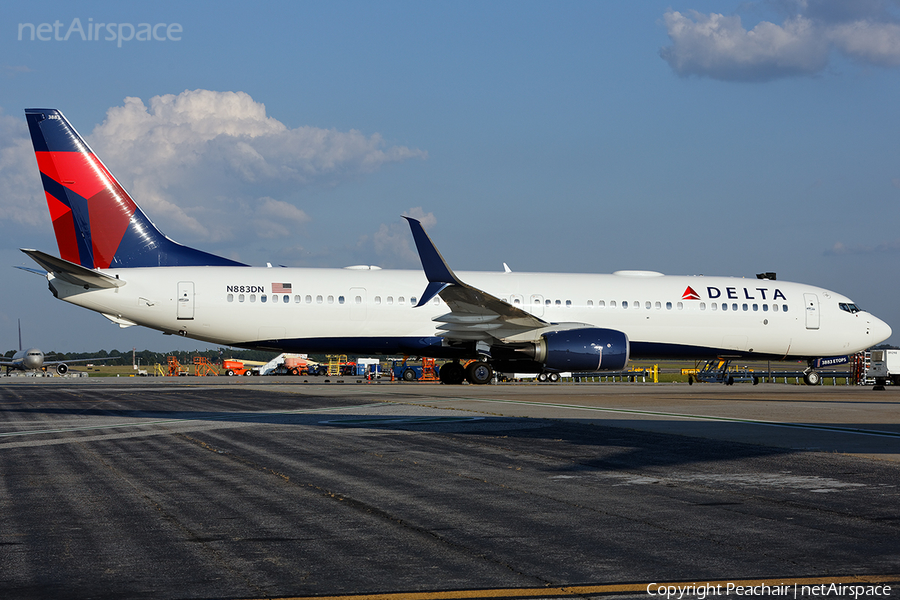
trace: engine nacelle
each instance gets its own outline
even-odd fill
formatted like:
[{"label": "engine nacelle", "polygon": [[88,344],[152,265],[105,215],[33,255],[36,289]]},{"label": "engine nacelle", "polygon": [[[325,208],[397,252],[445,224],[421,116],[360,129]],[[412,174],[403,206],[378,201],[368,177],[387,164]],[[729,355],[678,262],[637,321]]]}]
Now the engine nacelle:
[{"label": "engine nacelle", "polygon": [[60,375],[65,375],[68,371],[68,367],[65,363],[60,363],[56,365],[56,372]]},{"label": "engine nacelle", "polygon": [[600,371],[622,371],[626,366],[629,358],[630,348],[628,337],[624,332],[602,328],[581,328],[547,333],[535,344],[535,360],[543,364],[547,369],[557,371],[589,372]]}]

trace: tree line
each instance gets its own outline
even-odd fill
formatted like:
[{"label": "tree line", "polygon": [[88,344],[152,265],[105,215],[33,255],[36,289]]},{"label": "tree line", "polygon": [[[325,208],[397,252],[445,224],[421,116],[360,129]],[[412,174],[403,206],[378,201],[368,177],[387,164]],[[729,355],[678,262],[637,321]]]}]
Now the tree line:
[{"label": "tree line", "polygon": [[[56,361],[68,361],[78,359],[109,359],[103,361],[103,365],[122,366],[136,364],[142,365],[167,364],[168,356],[175,356],[180,364],[191,364],[194,356],[204,356],[211,363],[219,364],[224,360],[232,359],[254,361],[267,362],[274,358],[279,353],[253,350],[242,350],[230,348],[221,348],[212,350],[174,351],[161,353],[147,350],[137,351],[102,350],[84,353],[45,352],[46,359]],[[7,360],[11,359],[17,350],[9,350],[4,355]]]}]

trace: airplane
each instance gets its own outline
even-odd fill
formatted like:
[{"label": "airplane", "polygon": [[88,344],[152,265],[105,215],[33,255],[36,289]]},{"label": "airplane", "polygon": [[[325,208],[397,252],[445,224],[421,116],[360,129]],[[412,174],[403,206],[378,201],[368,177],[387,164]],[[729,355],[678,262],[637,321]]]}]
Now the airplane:
[{"label": "airplane", "polygon": [[448,360],[438,374],[444,384],[490,384],[495,372],[535,373],[553,380],[562,372],[622,371],[630,359],[655,358],[806,359],[806,383],[819,383],[813,359],[853,354],[888,339],[892,328],[839,293],[809,285],[780,281],[771,276],[756,280],[730,277],[670,276],[648,271],[620,271],[610,274],[519,273],[504,266],[503,272],[453,272],[418,220],[406,216],[423,270],[389,270],[371,266],[320,268],[255,267],[176,243],[161,233],[57,109],[26,109],[25,113],[59,249],[59,258],[35,249],[21,249],[41,267],[55,298],[98,312],[122,328],[137,325],[214,344],[282,352],[414,355]]},{"label": "airplane", "polygon": [[46,367],[54,366],[57,374],[64,375],[69,371],[67,363],[80,362],[95,362],[109,359],[77,359],[65,361],[45,361],[46,355],[40,350],[36,348],[23,349],[21,329],[21,324],[19,320],[18,326],[19,342],[19,351],[14,354],[11,361],[0,361],[0,366],[6,367],[7,376],[11,370],[32,371],[38,371]]}]

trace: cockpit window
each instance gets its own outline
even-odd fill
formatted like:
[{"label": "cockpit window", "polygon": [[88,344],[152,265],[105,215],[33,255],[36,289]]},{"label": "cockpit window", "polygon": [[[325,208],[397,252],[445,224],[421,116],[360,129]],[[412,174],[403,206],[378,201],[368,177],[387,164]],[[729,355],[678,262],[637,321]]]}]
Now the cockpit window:
[{"label": "cockpit window", "polygon": [[852,303],[839,303],[839,308],[844,311],[854,314],[862,311],[858,306]]}]

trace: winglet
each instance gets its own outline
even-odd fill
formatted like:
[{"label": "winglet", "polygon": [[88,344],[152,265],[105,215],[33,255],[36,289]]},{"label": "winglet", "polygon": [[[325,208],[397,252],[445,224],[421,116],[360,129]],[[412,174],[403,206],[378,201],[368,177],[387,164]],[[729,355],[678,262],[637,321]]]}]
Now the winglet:
[{"label": "winglet", "polygon": [[424,305],[447,287],[453,285],[462,285],[448,265],[418,220],[411,217],[403,216],[409,223],[426,277],[429,283],[415,307]]}]

